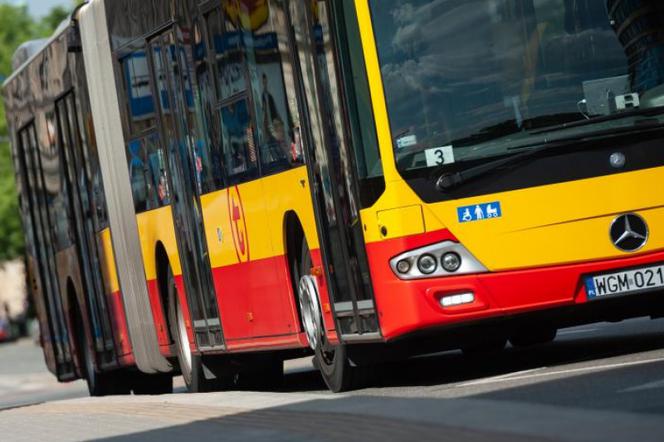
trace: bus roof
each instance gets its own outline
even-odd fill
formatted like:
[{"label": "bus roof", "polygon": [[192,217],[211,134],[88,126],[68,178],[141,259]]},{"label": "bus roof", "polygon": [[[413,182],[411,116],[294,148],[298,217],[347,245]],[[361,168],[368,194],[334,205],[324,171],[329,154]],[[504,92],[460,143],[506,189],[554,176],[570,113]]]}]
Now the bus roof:
[{"label": "bus roof", "polygon": [[22,44],[15,52],[12,58],[12,63],[13,73],[2,83],[2,88],[4,88],[17,76],[40,54],[54,41],[58,38],[68,29],[72,22],[71,15],[70,17],[62,21],[56,29],[51,37],[47,39],[40,39],[28,41]]}]

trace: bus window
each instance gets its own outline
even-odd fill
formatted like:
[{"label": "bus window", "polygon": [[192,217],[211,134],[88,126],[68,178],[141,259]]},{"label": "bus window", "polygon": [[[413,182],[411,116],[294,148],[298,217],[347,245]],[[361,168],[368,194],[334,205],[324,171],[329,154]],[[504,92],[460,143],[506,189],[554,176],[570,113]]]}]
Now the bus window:
[{"label": "bus window", "polygon": [[[127,145],[127,158],[135,210],[139,213],[161,207],[170,203],[165,167],[164,152],[156,125],[157,121],[153,90],[150,80],[150,72],[145,50],[141,48],[123,58],[121,62],[125,76],[125,85],[126,103],[128,108],[130,140]],[[164,76],[159,64],[155,63],[158,94],[161,101],[167,100]]]},{"label": "bus window", "polygon": [[[224,188],[223,162],[222,158],[219,120],[214,117],[215,111],[216,98],[213,71],[208,62],[208,40],[204,38],[202,28],[199,23],[195,23],[194,30],[195,38],[194,59],[199,98],[204,117],[200,121],[205,142],[201,144],[201,151],[197,158],[200,162],[202,194]],[[209,26],[214,27],[217,19],[212,16],[218,15],[215,10],[208,18]]]},{"label": "bus window", "polygon": [[246,92],[247,86],[242,50],[242,36],[237,25],[237,14],[232,12],[236,10],[235,1],[225,0],[222,2],[225,13],[223,23],[218,12],[213,13],[210,17],[210,29],[215,55],[219,95],[221,100],[226,100],[239,94]]},{"label": "bus window", "polygon": [[232,183],[237,183],[257,177],[258,169],[258,162],[252,125],[246,98],[241,98],[224,106],[220,109],[222,130],[222,143],[224,155],[224,160],[227,170],[227,175]]},{"label": "bus window", "polygon": [[259,148],[259,154],[263,175],[289,169],[292,165],[301,163],[301,150],[296,142],[295,134],[299,126],[295,98],[292,93],[295,89],[289,55],[287,51],[288,31],[286,16],[283,6],[277,2],[269,1],[255,8],[264,10],[254,15],[262,19],[242,21],[244,55],[253,98],[254,112],[256,119],[256,138]]},{"label": "bus window", "polygon": [[341,2],[334,2],[331,6],[343,20],[337,20],[336,25],[340,28],[338,35],[341,50],[338,51],[339,63],[345,74],[340,80],[344,82],[345,89],[349,92],[346,98],[348,102],[347,111],[351,136],[350,140],[355,159],[355,166],[360,184],[359,189],[361,207],[365,208],[374,204],[385,189],[381,159],[376,134],[372,105],[361,42],[357,16],[353,0],[345,0]]},{"label": "bus window", "polygon": [[145,50],[139,49],[124,58],[122,62],[125,79],[125,84],[126,98],[129,110],[129,120],[130,132],[133,134],[141,132],[156,126],[154,100],[151,89],[149,78],[149,71]]},{"label": "bus window", "polygon": [[135,209],[137,213],[147,210],[147,184],[145,175],[147,170],[146,165],[146,151],[142,138],[131,140],[128,144],[129,166],[129,174],[131,182],[132,193]]},{"label": "bus window", "polygon": [[40,155],[43,166],[42,171],[46,193],[46,199],[50,216],[52,233],[55,243],[55,251],[61,251],[72,245],[74,240],[71,223],[71,215],[65,177],[65,172],[58,145],[62,140],[58,133],[59,128],[54,112],[47,112],[45,116],[45,126],[41,132],[42,139]]}]

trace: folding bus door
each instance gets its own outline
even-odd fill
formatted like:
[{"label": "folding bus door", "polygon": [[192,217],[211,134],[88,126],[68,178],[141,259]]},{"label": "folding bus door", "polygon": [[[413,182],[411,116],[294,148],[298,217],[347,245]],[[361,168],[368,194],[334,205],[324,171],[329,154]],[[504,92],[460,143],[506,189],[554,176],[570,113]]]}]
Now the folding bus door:
[{"label": "folding bus door", "polygon": [[200,180],[197,174],[197,143],[202,142],[197,132],[195,107],[192,85],[191,57],[180,30],[176,28],[160,35],[149,42],[149,47],[158,102],[163,138],[167,148],[167,170],[170,181],[173,215],[185,289],[197,344],[199,349],[224,349],[224,339],[219,311],[213,282],[200,202]]},{"label": "folding bus door", "polygon": [[300,81],[300,92],[307,110],[308,122],[305,133],[305,151],[313,195],[322,255],[328,280],[333,309],[337,322],[337,329],[342,341],[372,341],[381,339],[373,296],[359,211],[358,183],[353,168],[352,142],[345,117],[344,101],[333,32],[331,2],[323,1],[302,2],[290,0],[291,38]]},{"label": "folding bus door", "polygon": [[71,352],[70,342],[55,265],[55,254],[52,233],[52,223],[49,217],[47,202],[46,189],[43,177],[42,166],[34,124],[30,124],[21,133],[19,160],[25,172],[26,182],[28,189],[31,221],[34,238],[33,244],[42,297],[47,315],[47,321],[42,321],[40,325],[46,333],[41,339],[45,340],[50,338],[50,342],[43,342],[47,358],[50,352],[47,347],[51,346],[55,362],[56,377],[61,380],[67,380],[74,377],[74,369]]},{"label": "folding bus door", "polygon": [[102,365],[114,363],[114,344],[108,307],[101,275],[101,268],[93,224],[91,200],[91,181],[88,173],[89,169],[85,162],[76,120],[75,98],[72,91],[56,102],[56,110],[61,138],[62,148],[60,155],[66,177],[65,187],[72,216],[76,246],[81,274],[96,351],[104,355],[101,361]]}]

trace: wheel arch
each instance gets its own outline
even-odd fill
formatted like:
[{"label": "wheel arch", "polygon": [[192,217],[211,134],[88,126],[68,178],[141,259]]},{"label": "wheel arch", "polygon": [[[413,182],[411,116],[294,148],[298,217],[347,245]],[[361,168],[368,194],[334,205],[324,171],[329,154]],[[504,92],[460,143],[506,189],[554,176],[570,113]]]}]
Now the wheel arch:
[{"label": "wheel arch", "polygon": [[161,306],[170,343],[173,344],[173,339],[169,315],[170,302],[168,291],[168,270],[171,265],[169,256],[164,245],[161,241],[157,241],[155,248],[155,258],[157,282],[160,302]]}]

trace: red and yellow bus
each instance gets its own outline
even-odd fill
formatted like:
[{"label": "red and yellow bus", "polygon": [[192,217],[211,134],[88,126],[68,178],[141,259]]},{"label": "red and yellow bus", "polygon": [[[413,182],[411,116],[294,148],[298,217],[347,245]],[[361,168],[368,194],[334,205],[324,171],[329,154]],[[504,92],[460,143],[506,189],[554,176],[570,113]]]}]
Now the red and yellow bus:
[{"label": "red and yellow bus", "polygon": [[[180,371],[192,391],[274,384],[283,376],[283,360],[312,353],[329,389],[338,392],[366,384],[372,366],[384,360],[449,349],[477,352],[550,342],[561,327],[664,313],[664,234],[657,229],[664,219],[662,191],[664,155],[656,146],[664,135],[664,40],[661,36],[662,10],[652,1],[437,0],[187,1],[92,0],[73,14],[66,58],[83,60],[85,81],[79,96],[87,97],[96,151],[109,227],[103,242],[106,293],[122,301],[118,314],[126,323],[134,365],[157,380]],[[21,100],[17,81],[10,79],[5,88],[12,130],[20,135],[21,125],[13,121]],[[87,220],[90,214],[73,214],[73,220]]]}]

